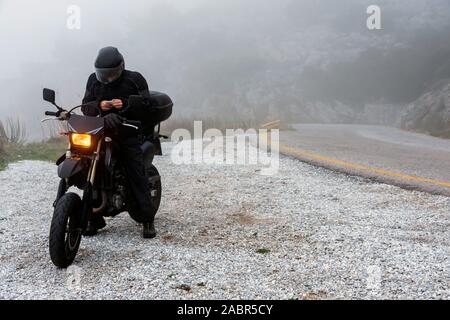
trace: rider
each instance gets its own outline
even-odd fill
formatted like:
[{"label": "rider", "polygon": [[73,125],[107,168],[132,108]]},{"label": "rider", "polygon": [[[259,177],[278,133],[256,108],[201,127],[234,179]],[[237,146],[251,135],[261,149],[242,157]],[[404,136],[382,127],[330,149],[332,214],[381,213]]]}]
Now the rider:
[{"label": "rider", "polygon": [[[143,225],[143,238],[154,238],[156,234],[154,223],[154,216],[149,209],[151,206],[150,191],[145,175],[144,161],[141,149],[141,140],[138,133],[132,130],[122,130],[121,124],[125,119],[142,121],[150,116],[150,94],[146,80],[140,73],[126,70],[122,54],[114,47],[105,47],[100,50],[95,62],[95,73],[91,74],[87,82],[86,91],[82,103],[88,105],[81,108],[84,115],[91,116],[102,116],[105,121],[105,128],[118,133],[117,141],[120,146],[120,153],[119,158],[123,167],[132,192],[137,202],[139,210],[132,218]],[[94,235],[107,225],[102,215],[95,215],[89,222],[86,235]],[[143,97],[143,107],[135,110],[126,110],[129,95],[139,95]]]}]

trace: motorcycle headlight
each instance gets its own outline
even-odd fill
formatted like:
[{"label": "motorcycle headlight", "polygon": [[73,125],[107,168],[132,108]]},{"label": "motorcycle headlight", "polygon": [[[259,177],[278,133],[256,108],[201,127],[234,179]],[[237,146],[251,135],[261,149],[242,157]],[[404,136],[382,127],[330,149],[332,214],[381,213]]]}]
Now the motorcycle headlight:
[{"label": "motorcycle headlight", "polygon": [[88,148],[90,147],[92,142],[91,137],[91,135],[87,134],[83,134],[73,133],[71,136],[71,141],[74,146]]}]

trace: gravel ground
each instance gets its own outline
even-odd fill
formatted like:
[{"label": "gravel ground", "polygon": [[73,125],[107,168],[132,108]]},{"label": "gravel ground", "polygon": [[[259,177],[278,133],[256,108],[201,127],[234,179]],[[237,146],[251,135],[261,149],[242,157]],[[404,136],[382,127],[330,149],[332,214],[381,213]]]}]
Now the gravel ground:
[{"label": "gravel ground", "polygon": [[[141,228],[125,214],[108,220],[108,225],[96,238],[84,238],[74,265],[66,270],[57,269],[50,261],[47,246],[52,207],[57,185],[56,168],[52,163],[25,161],[12,164],[0,174],[0,299],[9,299],[322,299],[450,299],[449,251],[450,199],[418,192],[412,192],[358,178],[338,174],[284,157],[280,161],[280,172],[273,176],[262,176],[257,166],[186,165],[180,167],[171,163],[169,155],[155,160],[163,178],[163,198],[156,222],[159,233],[157,239],[145,240],[140,237]],[[163,148],[168,155],[171,144],[165,144]]]}]

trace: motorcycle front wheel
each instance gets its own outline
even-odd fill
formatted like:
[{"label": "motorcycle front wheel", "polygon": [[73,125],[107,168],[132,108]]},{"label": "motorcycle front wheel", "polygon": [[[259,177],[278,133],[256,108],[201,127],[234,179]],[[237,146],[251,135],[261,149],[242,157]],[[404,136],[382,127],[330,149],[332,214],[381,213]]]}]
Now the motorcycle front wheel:
[{"label": "motorcycle front wheel", "polygon": [[55,266],[62,268],[65,268],[72,264],[77,253],[81,240],[82,233],[81,226],[81,216],[82,200],[76,193],[67,193],[60,198],[56,204],[51,224],[49,238],[49,249],[51,259]]}]

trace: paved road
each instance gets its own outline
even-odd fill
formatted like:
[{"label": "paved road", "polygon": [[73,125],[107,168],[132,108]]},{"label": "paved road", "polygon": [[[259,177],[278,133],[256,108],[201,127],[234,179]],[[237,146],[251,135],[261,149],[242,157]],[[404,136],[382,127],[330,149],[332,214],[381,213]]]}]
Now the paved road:
[{"label": "paved road", "polygon": [[281,152],[321,166],[351,174],[359,175],[406,188],[420,190],[450,196],[450,140],[436,138],[420,134],[412,133],[389,127],[361,125],[344,125],[300,124],[294,125],[295,131],[284,131],[280,133]]}]

